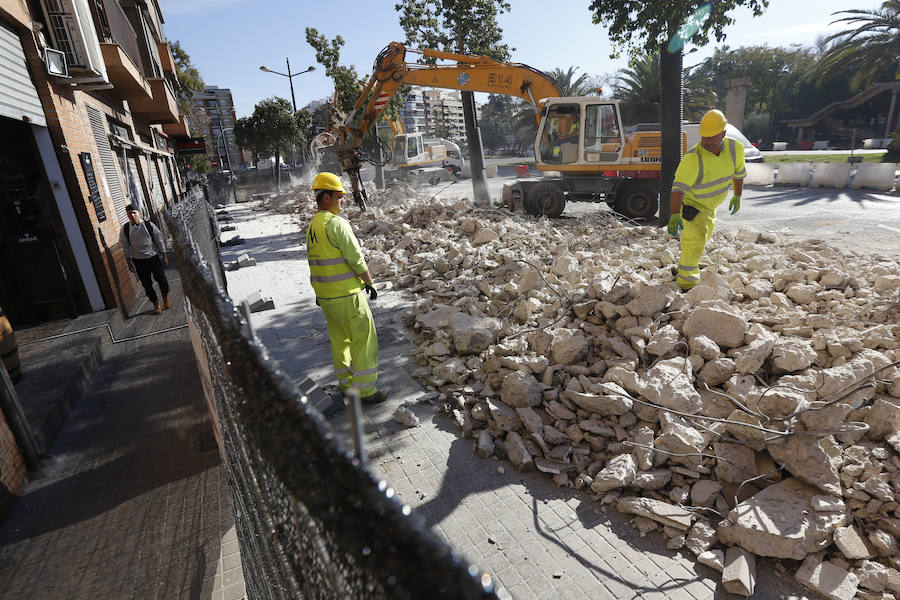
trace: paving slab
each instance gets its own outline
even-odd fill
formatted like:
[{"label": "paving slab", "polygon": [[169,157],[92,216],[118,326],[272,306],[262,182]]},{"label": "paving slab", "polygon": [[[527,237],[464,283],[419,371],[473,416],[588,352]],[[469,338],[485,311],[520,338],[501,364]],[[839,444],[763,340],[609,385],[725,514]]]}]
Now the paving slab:
[{"label": "paving slab", "polygon": [[[174,269],[168,269],[174,307],[157,316],[140,305],[132,318],[120,323],[107,311],[24,334],[23,340],[43,340],[27,346],[26,356],[53,356],[60,348],[93,347],[97,341],[94,333],[44,339],[108,319],[117,344],[109,343],[109,333],[102,327],[103,358],[42,461],[39,477],[33,475],[12,505],[0,529],[0,598],[85,599],[97,600],[195,598],[218,600],[245,596],[226,477],[218,455],[185,322],[180,286]],[[41,378],[25,375],[31,387],[16,389],[27,406],[32,389],[41,394]],[[56,386],[58,377],[46,381]]]}]

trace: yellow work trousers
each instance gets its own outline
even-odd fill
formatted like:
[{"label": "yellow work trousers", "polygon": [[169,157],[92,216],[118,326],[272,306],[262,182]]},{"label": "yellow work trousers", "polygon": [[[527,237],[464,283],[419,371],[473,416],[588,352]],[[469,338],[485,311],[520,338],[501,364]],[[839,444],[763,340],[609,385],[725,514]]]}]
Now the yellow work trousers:
[{"label": "yellow work trousers", "polygon": [[324,312],[330,338],[332,359],[339,385],[342,391],[352,388],[358,392],[362,399],[377,393],[378,342],[373,318],[364,294],[361,290],[359,293],[340,298],[329,299],[319,298],[318,302]]},{"label": "yellow work trousers", "polygon": [[715,223],[715,211],[700,210],[693,220],[689,221],[683,219],[683,230],[681,234],[681,253],[676,280],[681,289],[686,291],[694,287],[700,281],[699,262],[706,244],[713,232]]}]

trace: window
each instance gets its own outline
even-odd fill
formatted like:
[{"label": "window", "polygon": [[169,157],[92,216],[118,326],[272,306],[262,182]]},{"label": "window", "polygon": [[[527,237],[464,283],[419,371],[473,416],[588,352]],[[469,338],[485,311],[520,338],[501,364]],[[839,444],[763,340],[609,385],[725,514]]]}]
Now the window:
[{"label": "window", "polygon": [[540,140],[540,153],[541,159],[544,163],[563,164],[575,163],[578,159],[578,149],[580,130],[581,107],[577,104],[556,104],[547,108],[543,119]]},{"label": "window", "polygon": [[622,144],[616,111],[613,104],[594,104],[585,107],[585,116],[584,161],[589,162],[596,162],[616,160]]}]

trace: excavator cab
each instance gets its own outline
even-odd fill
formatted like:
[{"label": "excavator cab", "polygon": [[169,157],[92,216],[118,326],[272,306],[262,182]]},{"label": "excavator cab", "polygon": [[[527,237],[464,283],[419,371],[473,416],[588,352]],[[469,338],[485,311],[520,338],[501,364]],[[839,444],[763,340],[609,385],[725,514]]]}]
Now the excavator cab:
[{"label": "excavator cab", "polygon": [[590,171],[597,165],[619,162],[624,145],[623,128],[617,103],[595,97],[547,98],[539,126],[536,142],[538,168],[544,170],[562,170],[567,172]]}]

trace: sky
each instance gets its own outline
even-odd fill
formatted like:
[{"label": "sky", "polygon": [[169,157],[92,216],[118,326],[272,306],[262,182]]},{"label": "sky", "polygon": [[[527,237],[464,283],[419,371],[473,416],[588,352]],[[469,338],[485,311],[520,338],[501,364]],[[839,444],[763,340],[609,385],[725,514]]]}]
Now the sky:
[{"label": "sky", "polygon": [[[275,95],[291,99],[288,78],[258,70],[261,65],[286,73],[285,58],[291,59],[291,72],[299,72],[314,64],[317,70],[293,77],[297,108],[333,95],[333,84],[315,60],[315,53],[305,40],[305,27],[313,27],[330,39],[340,34],[346,42],[341,51],[341,63],[355,66],[362,79],[369,77],[375,57],[388,42],[405,40],[392,0],[160,0],[167,39],[180,42],[208,85],[231,89],[238,117],[248,116],[258,101]],[[552,2],[533,0],[510,0],[511,11],[498,16],[505,43],[515,48],[511,60],[545,71],[578,67],[577,74],[586,73],[592,76],[610,75],[627,66],[628,57],[610,60],[611,46],[604,26],[593,24],[588,0],[559,0]],[[768,10],[760,17],[753,17],[751,11],[738,7],[730,13],[737,23],[727,28],[724,44],[732,48],[752,45],[787,46],[793,44],[812,46],[818,37],[841,30],[841,25],[829,25],[835,12],[852,8],[878,8],[882,0],[770,0]],[[685,56],[684,66],[700,63],[719,45],[713,42]]]}]

